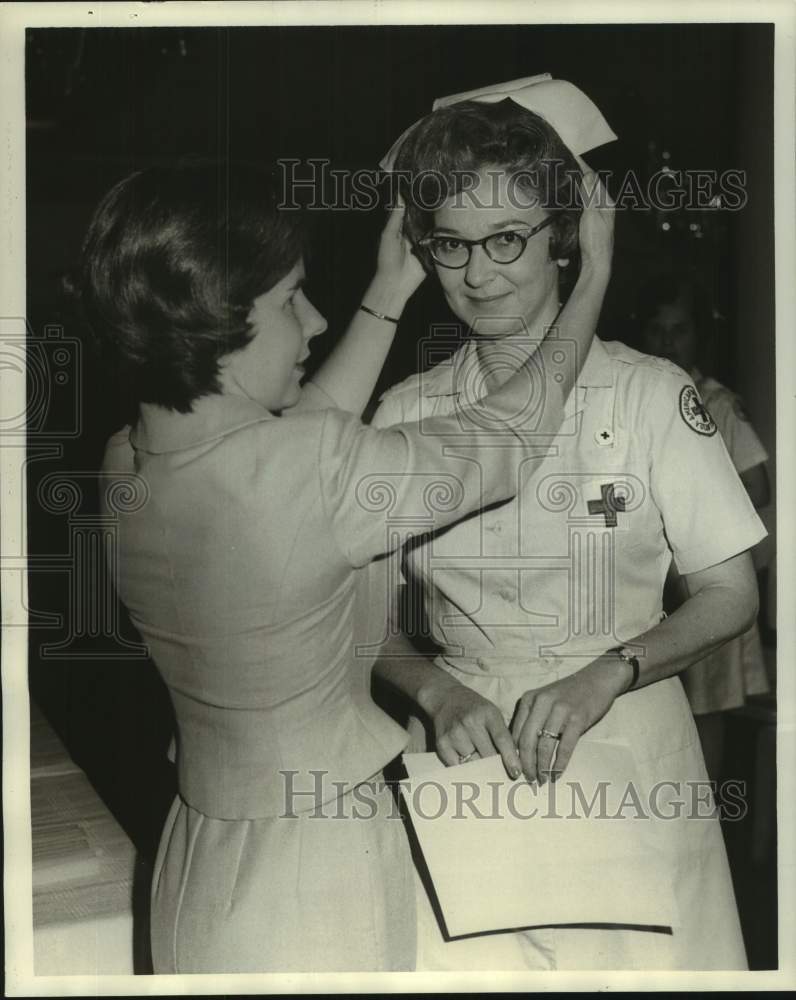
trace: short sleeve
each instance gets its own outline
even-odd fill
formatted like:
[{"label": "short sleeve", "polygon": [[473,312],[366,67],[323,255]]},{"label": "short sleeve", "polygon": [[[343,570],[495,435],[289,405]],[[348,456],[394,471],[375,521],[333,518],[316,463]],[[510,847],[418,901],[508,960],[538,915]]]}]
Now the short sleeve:
[{"label": "short sleeve", "polygon": [[355,416],[331,409],[325,413],[319,445],[318,466],[323,506],[338,545],[352,566],[359,566],[396,549],[411,537],[438,530],[487,505],[515,497],[521,477],[528,474],[529,466],[538,461],[508,428],[501,446],[484,447],[478,435],[462,429],[461,415],[425,418],[422,422],[400,424],[384,429],[363,425]]},{"label": "short sleeve", "polygon": [[679,572],[685,574],[708,568],[749,549],[765,536],[766,532],[742,484],[715,423],[704,408],[692,382],[685,377],[658,373],[657,385],[652,386],[645,409],[649,438],[652,496],[661,512],[667,537]]},{"label": "short sleeve", "polygon": [[[408,421],[415,421],[419,418],[420,410],[419,406],[411,407],[404,405],[405,394],[387,391],[379,400],[379,404],[372,417],[371,426],[378,428],[384,428]],[[403,569],[403,561],[401,553],[397,552],[392,554],[390,558],[381,569],[384,579],[393,579],[393,586],[406,585],[407,579]],[[391,627],[395,627],[394,623],[397,619],[393,603],[389,601]],[[409,399],[419,402],[419,397],[417,393],[413,393]]]},{"label": "short sleeve", "polygon": [[332,408],[338,408],[341,406],[319,385],[310,379],[304,383],[302,387],[301,410],[324,410]]},{"label": "short sleeve", "polygon": [[[374,413],[370,425],[377,428],[386,428],[400,423],[411,422],[416,422],[420,416],[419,398],[417,394],[413,393],[388,392],[380,398],[379,404]],[[411,406],[404,405],[404,398],[408,395],[410,401],[415,401],[419,405]]]},{"label": "short sleeve", "polygon": [[717,425],[735,467],[739,474],[766,462],[768,458],[768,454],[750,422],[740,399],[730,391],[724,390],[711,398],[708,405],[711,414]]}]

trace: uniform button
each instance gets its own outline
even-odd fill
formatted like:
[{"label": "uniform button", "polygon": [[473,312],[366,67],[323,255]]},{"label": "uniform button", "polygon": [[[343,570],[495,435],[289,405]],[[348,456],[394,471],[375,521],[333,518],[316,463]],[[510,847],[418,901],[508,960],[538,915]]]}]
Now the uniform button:
[{"label": "uniform button", "polygon": [[594,439],[597,444],[602,447],[611,446],[614,442],[614,436],[613,431],[609,428],[605,427],[596,431],[594,435]]}]

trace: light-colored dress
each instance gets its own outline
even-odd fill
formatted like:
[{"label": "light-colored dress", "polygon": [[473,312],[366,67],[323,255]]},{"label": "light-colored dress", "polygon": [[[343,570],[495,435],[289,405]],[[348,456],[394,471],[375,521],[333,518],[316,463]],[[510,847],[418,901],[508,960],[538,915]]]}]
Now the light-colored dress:
[{"label": "light-colored dress", "polygon": [[[683,671],[681,678],[694,714],[703,714],[742,707],[749,695],[763,694],[770,690],[759,630],[756,622],[745,632],[731,640],[708,656]],[[715,379],[694,370],[693,377],[703,402],[717,426],[737,471],[741,473],[767,462],[768,455],[752,426],[738,397]]]},{"label": "light-colored dress", "polygon": [[[508,723],[522,694],[575,672],[602,652],[649,629],[662,619],[662,590],[672,553],[683,574],[705,569],[753,546],[765,533],[710,418],[703,411],[692,383],[679,368],[617,344],[594,341],[578,382],[576,410],[514,500],[494,507],[406,550],[402,568],[409,587],[421,591],[432,637],[440,651],[435,663],[500,707]],[[422,888],[418,889],[418,969],[741,969],[747,965],[719,821],[683,817],[661,825],[660,845],[682,919],[672,934],[630,929],[548,928],[445,941]],[[696,728],[679,679],[674,676],[619,698],[589,736],[629,740],[645,795],[660,781],[671,781],[686,795],[685,783],[707,781]],[[385,395],[373,422],[380,426],[453,412],[483,385],[475,343],[470,340],[452,359],[398,385]],[[533,843],[529,841],[527,858],[509,861],[533,866]]]},{"label": "light-colored dress", "polygon": [[[187,415],[144,404],[138,423],[110,439],[103,471],[115,481],[104,498],[118,529],[107,537],[118,572],[118,591],[168,687],[178,726],[178,793],[163,832],[153,882],[151,932],[154,970],[160,973],[209,972],[405,970],[415,961],[415,912],[407,841],[389,790],[379,785],[381,768],[405,746],[406,734],[370,698],[372,656],[358,570],[399,544],[418,526],[441,527],[484,503],[504,499],[516,491],[516,464],[496,452],[481,471],[473,461],[444,457],[435,431],[461,434],[457,420],[430,421],[426,426],[377,432],[337,409],[275,417],[256,403],[238,396],[208,395]],[[387,509],[400,520],[386,528]]]}]

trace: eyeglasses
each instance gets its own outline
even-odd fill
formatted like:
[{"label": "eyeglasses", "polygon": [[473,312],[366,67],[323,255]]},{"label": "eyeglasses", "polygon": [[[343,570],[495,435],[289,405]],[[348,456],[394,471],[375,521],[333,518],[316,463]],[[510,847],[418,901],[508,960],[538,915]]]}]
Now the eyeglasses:
[{"label": "eyeglasses", "polygon": [[550,215],[537,225],[527,230],[505,230],[478,240],[470,240],[458,237],[428,235],[418,240],[418,245],[427,249],[435,262],[444,267],[454,269],[464,268],[469,263],[473,246],[482,246],[487,255],[494,263],[507,264],[514,262],[523,254],[530,239],[554,221],[555,215]]}]

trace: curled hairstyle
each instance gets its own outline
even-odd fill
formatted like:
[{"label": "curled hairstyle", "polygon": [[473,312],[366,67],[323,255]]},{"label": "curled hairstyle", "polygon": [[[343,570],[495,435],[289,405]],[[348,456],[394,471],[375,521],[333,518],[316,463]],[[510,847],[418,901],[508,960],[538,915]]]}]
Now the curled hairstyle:
[{"label": "curled hairstyle", "polygon": [[[523,190],[537,196],[541,207],[555,214],[551,229],[551,258],[578,258],[578,222],[582,210],[578,185],[582,172],[577,162],[558,134],[544,119],[509,99],[494,103],[467,101],[436,110],[419,122],[400,147],[394,168],[401,180],[406,210],[407,233],[414,243],[433,227],[433,211],[447,198],[463,190],[468,178],[487,168],[505,172]],[[424,263],[431,269],[430,257],[425,256]]]},{"label": "curled hairstyle", "polygon": [[126,177],[107,193],[93,215],[83,247],[80,265],[72,284],[103,358],[126,384],[137,402],[155,403],[180,412],[190,412],[194,399],[219,391],[219,359],[247,344],[252,337],[247,319],[254,300],[287,275],[305,252],[305,226],[299,212],[278,209],[278,184],[273,173],[255,167],[199,164],[175,167],[152,167]]}]

